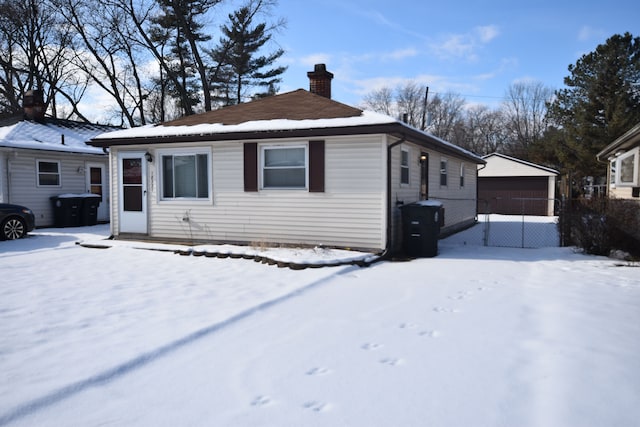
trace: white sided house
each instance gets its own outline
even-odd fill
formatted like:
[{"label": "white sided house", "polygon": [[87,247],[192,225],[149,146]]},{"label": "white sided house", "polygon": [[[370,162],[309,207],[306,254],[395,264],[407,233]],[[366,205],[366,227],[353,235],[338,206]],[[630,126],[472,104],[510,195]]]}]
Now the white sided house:
[{"label": "white sided house", "polygon": [[636,200],[640,200],[640,122],[628,131],[602,150],[597,156],[598,160],[609,163],[609,167],[607,176],[608,190],[609,197]]},{"label": "white sided house", "polygon": [[46,108],[40,91],[28,91],[24,98],[24,114],[0,120],[0,202],[22,205],[32,209],[35,215],[37,227],[47,227],[56,225],[51,197],[96,194],[100,201],[97,212],[97,221],[109,221],[110,208],[109,197],[108,155],[105,150],[86,144],[89,139],[117,128],[109,126],[45,117]]},{"label": "white sided house", "polygon": [[250,244],[320,245],[381,252],[398,250],[401,246],[400,206],[426,198],[442,200],[446,211],[443,231],[451,231],[474,223],[476,216],[476,191],[477,165],[485,162],[471,153],[384,115],[360,110],[330,99],[330,74],[321,63],[310,75],[312,93],[302,89],[168,122],[157,126],[136,128],[102,135],[92,140],[93,145],[110,149],[112,212],[111,230],[115,238],[141,238],[168,241]]},{"label": "white sided house", "polygon": [[478,213],[492,213],[512,215],[527,215],[550,216],[554,215],[556,181],[560,172],[550,168],[498,153],[493,153],[482,157],[486,162],[486,166],[481,166],[478,175]]}]

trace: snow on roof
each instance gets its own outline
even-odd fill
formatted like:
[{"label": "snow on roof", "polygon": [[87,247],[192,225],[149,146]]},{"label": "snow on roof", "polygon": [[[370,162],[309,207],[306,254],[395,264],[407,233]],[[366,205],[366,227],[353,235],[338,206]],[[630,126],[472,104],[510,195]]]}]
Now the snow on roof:
[{"label": "snow on roof", "polygon": [[161,125],[150,125],[116,131],[102,134],[93,139],[98,140],[128,138],[163,137],[215,134],[224,133],[276,131],[342,127],[396,123],[397,120],[385,115],[369,111],[363,111],[361,116],[323,119],[292,120],[288,119],[256,120],[230,125],[218,123],[211,123],[192,125],[173,126]]},{"label": "snow on roof", "polygon": [[382,133],[386,132],[409,135],[408,140],[421,140],[468,158],[478,163],[485,163],[480,157],[454,144],[450,143],[384,114],[360,109],[299,89],[295,91],[285,93],[186,117],[157,125],[152,125],[120,130],[99,135],[92,140],[92,144],[99,146],[121,145],[145,143],[169,142],[173,139],[186,139],[196,136],[199,140],[215,135],[227,135],[231,138],[240,136],[243,140],[249,134],[286,133],[292,131],[316,133],[331,129],[349,129],[356,134],[360,128],[363,133]]},{"label": "snow on roof", "polygon": [[98,135],[103,134],[105,130],[117,128],[67,120],[49,119],[42,122],[23,120],[11,125],[0,127],[0,146],[5,147],[42,150],[94,154],[105,154],[101,148],[88,145],[87,141]]}]

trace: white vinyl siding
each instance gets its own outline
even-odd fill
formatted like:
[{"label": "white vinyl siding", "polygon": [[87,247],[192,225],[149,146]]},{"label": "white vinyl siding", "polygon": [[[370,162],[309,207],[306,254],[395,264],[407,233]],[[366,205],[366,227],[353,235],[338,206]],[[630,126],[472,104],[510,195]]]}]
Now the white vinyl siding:
[{"label": "white vinyl siding", "polygon": [[[163,202],[157,196],[160,189],[153,175],[155,168],[149,168],[149,235],[154,238],[181,241],[231,242],[246,244],[281,243],[379,249],[384,248],[386,236],[386,178],[381,171],[385,163],[385,149],[382,136],[363,137],[339,137],[325,140],[325,192],[321,193],[281,189],[277,191],[243,192],[243,144],[236,142],[218,142],[198,145],[211,150],[212,203],[202,204],[186,201]],[[300,146],[300,140],[271,142],[289,144]],[[269,141],[261,141],[261,145],[270,146]],[[119,228],[112,225],[112,231]],[[118,153],[113,149],[112,156]]]},{"label": "white vinyl siding", "polygon": [[[107,156],[84,154],[48,152],[44,157],[42,151],[30,150],[21,150],[19,156],[6,156],[6,168],[9,179],[4,200],[8,203],[23,205],[33,210],[36,217],[36,227],[50,227],[55,225],[53,208],[50,197],[68,193],[81,194],[88,192],[85,171],[87,162],[107,165]],[[57,162],[60,166],[60,186],[38,186],[37,160],[44,160],[48,162]],[[110,203],[108,193],[103,203]],[[109,189],[107,181],[105,189]]]},{"label": "white vinyl siding", "polygon": [[[269,191],[244,192],[244,143],[252,141],[227,141],[193,144],[191,148],[205,148],[210,150],[212,200],[207,204],[176,200],[167,203],[160,200],[156,167],[148,167],[148,223],[149,237],[166,241],[251,244],[274,243],[347,247],[355,249],[383,250],[387,243],[387,206],[391,199],[392,241],[394,245],[400,231],[399,202],[410,203],[419,200],[420,184],[420,167],[409,167],[409,185],[401,184],[400,164],[402,146],[395,146],[389,151],[391,164],[391,194],[387,197],[387,146],[398,140],[385,135],[345,136],[325,138],[325,192],[318,193],[288,189]],[[402,145],[409,150],[408,165],[417,165],[419,152],[429,152],[429,194],[432,199],[441,199],[446,209],[445,227],[474,219],[476,210],[476,167],[464,167],[464,187],[439,187],[439,164],[442,153],[406,142]],[[293,139],[259,140],[259,147],[276,145],[305,146],[309,142]],[[448,159],[451,170],[460,170],[462,160],[450,155]],[[112,147],[111,157],[124,150],[141,150],[140,146]],[[176,144],[162,145],[163,150],[186,147]],[[118,225],[115,219],[112,223],[112,232],[117,235]],[[117,189],[113,188],[111,193],[117,196]]]}]

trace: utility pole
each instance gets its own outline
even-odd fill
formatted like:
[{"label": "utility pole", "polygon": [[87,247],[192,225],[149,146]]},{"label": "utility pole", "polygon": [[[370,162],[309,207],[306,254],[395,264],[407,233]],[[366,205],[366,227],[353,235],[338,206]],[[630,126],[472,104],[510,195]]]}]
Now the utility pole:
[{"label": "utility pole", "polygon": [[426,87],[424,99],[422,115],[422,119],[421,130],[425,130],[426,128],[426,121],[427,101],[429,89],[427,85]]}]

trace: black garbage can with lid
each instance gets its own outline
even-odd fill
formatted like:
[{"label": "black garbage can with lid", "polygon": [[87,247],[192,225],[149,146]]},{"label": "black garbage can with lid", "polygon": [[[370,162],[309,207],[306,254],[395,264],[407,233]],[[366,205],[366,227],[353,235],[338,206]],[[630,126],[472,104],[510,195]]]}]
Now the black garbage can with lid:
[{"label": "black garbage can with lid", "polygon": [[73,194],[61,194],[61,195],[49,197],[52,203],[54,214],[54,223],[55,227],[74,227],[82,225],[80,216],[81,212],[83,198],[81,196]]},{"label": "black garbage can with lid", "polygon": [[403,250],[406,255],[414,257],[433,257],[437,255],[438,251],[438,241],[442,217],[441,219],[443,209],[441,201],[431,200],[425,200],[401,206],[402,222],[402,230]]},{"label": "black garbage can with lid", "polygon": [[101,196],[96,194],[89,194],[91,193],[82,195],[82,204],[80,212],[80,225],[97,225],[97,213],[100,202]]}]

